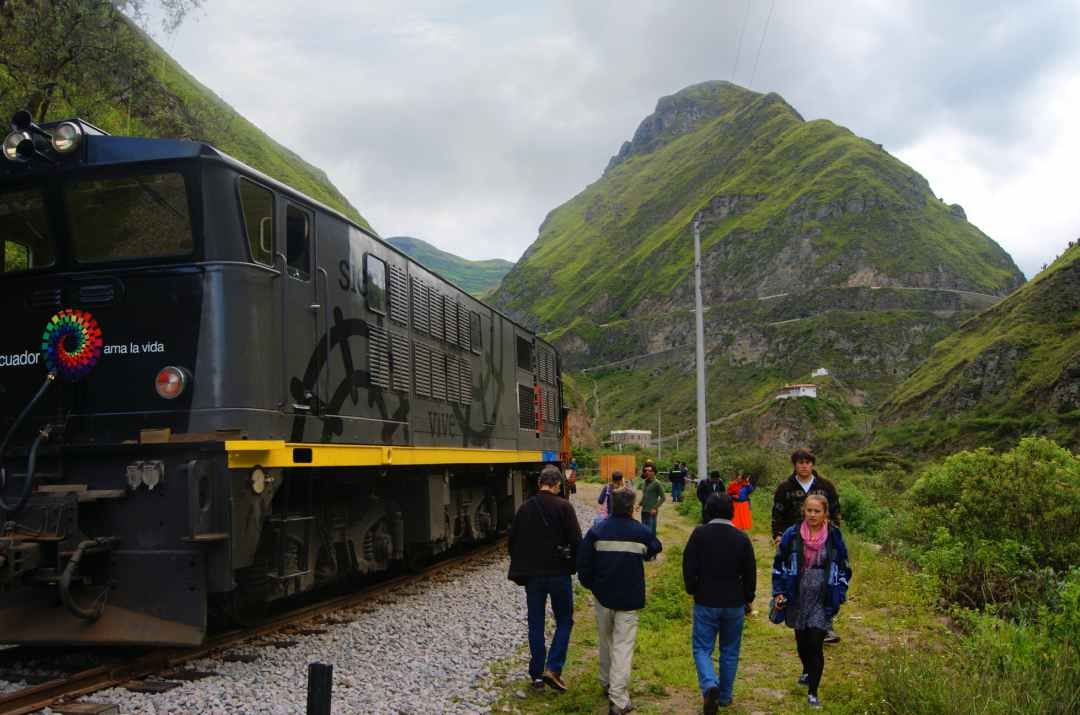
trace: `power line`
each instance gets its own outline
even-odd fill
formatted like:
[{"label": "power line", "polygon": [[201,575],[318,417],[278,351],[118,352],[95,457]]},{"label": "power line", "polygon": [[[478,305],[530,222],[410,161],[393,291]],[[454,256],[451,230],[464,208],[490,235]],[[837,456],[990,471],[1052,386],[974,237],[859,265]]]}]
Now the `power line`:
[{"label": "power line", "polygon": [[730,80],[733,84],[741,52],[741,46],[747,22],[749,12],[752,0],[747,0],[746,8],[744,12],[744,16],[737,45],[736,53]]},{"label": "power line", "polygon": [[748,89],[752,88],[756,76],[756,72],[760,55],[771,19],[776,0],[772,0],[766,22],[764,26],[758,49],[756,54],[750,82],[748,86]]}]

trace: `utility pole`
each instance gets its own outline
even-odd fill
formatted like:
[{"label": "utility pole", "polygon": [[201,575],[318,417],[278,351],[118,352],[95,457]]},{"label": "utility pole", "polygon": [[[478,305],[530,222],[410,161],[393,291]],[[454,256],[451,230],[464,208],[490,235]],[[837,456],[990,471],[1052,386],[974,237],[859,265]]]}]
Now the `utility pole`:
[{"label": "utility pole", "polygon": [[707,453],[705,363],[701,266],[701,256],[699,226],[699,218],[696,214],[693,222],[694,252],[696,347],[697,399],[697,428],[698,478],[707,477]]},{"label": "utility pole", "polygon": [[661,417],[662,410],[658,410],[657,423],[657,462],[661,462],[662,452],[662,440]]}]

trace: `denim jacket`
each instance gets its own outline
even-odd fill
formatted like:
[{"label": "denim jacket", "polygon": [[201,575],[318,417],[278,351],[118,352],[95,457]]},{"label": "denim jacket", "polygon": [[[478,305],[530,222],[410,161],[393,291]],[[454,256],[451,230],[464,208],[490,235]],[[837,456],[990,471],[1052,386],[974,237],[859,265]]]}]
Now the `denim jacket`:
[{"label": "denim jacket", "polygon": [[[801,523],[788,528],[783,534],[774,559],[772,574],[772,595],[783,594],[789,604],[797,603],[800,577],[803,569],[802,558],[803,542],[799,533]],[[826,543],[823,567],[826,571],[826,601],[824,605],[826,615],[830,617],[838,612],[841,604],[846,601],[846,595],[852,574],[847,550],[840,529],[829,523],[829,534]]]}]

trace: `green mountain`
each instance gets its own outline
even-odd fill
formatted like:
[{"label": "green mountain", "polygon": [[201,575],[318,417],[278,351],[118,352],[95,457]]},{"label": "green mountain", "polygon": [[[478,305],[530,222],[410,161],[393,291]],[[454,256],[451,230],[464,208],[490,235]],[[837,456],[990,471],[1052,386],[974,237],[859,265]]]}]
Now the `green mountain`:
[{"label": "green mountain", "polygon": [[1027,433],[1051,434],[1061,443],[1080,447],[1080,242],[1075,243],[1030,282],[999,303],[964,323],[959,330],[936,344],[928,359],[889,396],[882,406],[886,441],[910,442],[918,446],[957,446],[951,439],[965,432],[980,445],[979,435],[1016,436]]},{"label": "green mountain", "polygon": [[206,142],[278,180],[284,182],[366,226],[370,225],[329,180],[326,174],[268,136],[195,79],[108,0],[63,0],[47,3],[20,2],[0,14],[0,32],[4,38],[0,56],[0,117],[7,118],[20,108],[29,108],[39,122],[78,116],[113,134],[191,139]]},{"label": "green mountain", "polygon": [[514,263],[501,259],[471,261],[441,250],[422,240],[410,237],[387,237],[387,242],[412,257],[424,266],[449,280],[476,297],[482,297],[493,289],[498,286],[503,277],[513,267]]},{"label": "green mountain", "polygon": [[613,320],[650,315],[687,304],[691,299],[687,275],[692,263],[691,224],[700,218],[707,304],[829,286],[890,286],[955,289],[1002,296],[1023,283],[1023,276],[1005,251],[965,219],[962,209],[937,200],[924,178],[876,145],[827,120],[806,121],[778,95],[754,93],[726,82],[707,82],[662,99],[597,181],[546,217],[537,240],[506,277],[494,299],[499,306],[545,330],[564,327],[581,315],[598,325]]},{"label": "green mountain", "polygon": [[1023,275],[1002,248],[967,221],[962,208],[936,198],[925,179],[876,144],[826,120],[806,121],[777,94],[757,94],[726,82],[706,82],[664,98],[609,163],[601,178],[547,216],[536,241],[505,278],[492,299],[496,306],[544,332],[560,347],[567,368],[586,370],[581,382],[597,429],[654,425],[658,408],[673,431],[692,425],[694,409],[692,305],[693,223],[697,221],[701,234],[710,419],[767,406],[782,384],[809,380],[811,371],[824,366],[843,388],[837,399],[857,411],[871,411],[927,357],[933,344],[957,329],[962,322],[1023,284]]}]

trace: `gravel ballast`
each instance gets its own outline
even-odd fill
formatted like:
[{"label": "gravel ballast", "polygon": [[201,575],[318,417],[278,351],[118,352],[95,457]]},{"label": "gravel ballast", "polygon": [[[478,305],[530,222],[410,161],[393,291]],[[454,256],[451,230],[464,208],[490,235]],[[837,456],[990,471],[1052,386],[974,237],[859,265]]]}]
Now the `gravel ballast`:
[{"label": "gravel ballast", "polygon": [[[214,656],[185,664],[184,670],[215,673],[163,693],[147,694],[116,688],[97,693],[84,699],[119,704],[124,714],[247,713],[281,715],[305,712],[308,663],[317,662],[333,665],[333,713],[488,713],[508,682],[526,687],[526,617],[524,591],[506,578],[508,559],[504,552],[470,561],[467,565],[439,574],[424,583],[408,585],[382,594],[373,604],[332,614],[331,621],[300,626],[308,633],[290,632],[247,643]],[[579,494],[573,502],[584,532],[595,515],[588,501]],[[493,675],[491,668],[496,662],[507,675]],[[0,693],[12,684],[0,682]]]}]

